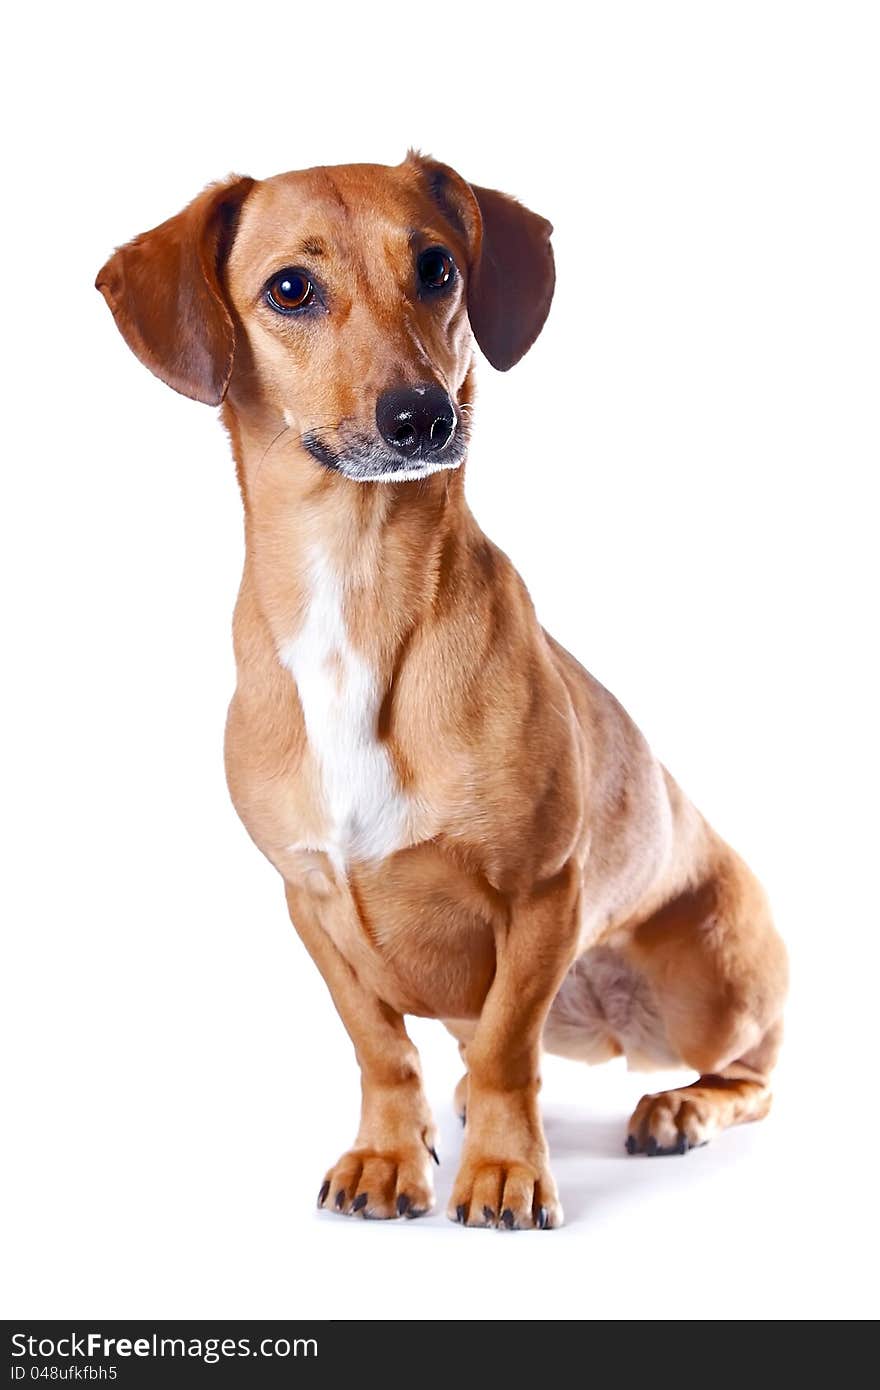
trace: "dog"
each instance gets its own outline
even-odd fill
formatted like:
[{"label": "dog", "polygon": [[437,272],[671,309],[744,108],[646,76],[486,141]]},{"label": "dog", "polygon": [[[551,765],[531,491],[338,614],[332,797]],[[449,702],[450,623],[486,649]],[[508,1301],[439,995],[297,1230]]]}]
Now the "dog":
[{"label": "dog", "polygon": [[220,409],[232,443],[245,512],[246,561],[233,624],[238,683],[229,712],[224,750],[231,798],[251,838],[282,876],[292,922],[326,982],[361,1066],[362,1105],[358,1137],[321,1182],[318,1207],[376,1218],[415,1217],[432,1209],[435,1132],[405,1014],[441,1019],[458,1042],[466,1070],[455,1094],[465,1140],[447,1214],[466,1227],[554,1229],[563,1219],[538,1106],[541,1050],[593,1063],[624,1054],[632,1068],[685,1066],[698,1081],[641,1099],[624,1140],[629,1154],[683,1154],[729,1126],[766,1115],[787,987],[787,957],[759,882],[688,801],[616,700],[540,627],[523,580],[476,524],[464,497],[464,467],[473,413],[474,339],[494,369],[510,370],[536,341],[549,312],[555,280],[550,223],[507,195],[469,183],[448,166],[412,151],[399,166],[325,166],[258,181],[240,176],[208,187],[181,213],[115,251],[96,279],[123,337],[142,363],[177,392]]}]

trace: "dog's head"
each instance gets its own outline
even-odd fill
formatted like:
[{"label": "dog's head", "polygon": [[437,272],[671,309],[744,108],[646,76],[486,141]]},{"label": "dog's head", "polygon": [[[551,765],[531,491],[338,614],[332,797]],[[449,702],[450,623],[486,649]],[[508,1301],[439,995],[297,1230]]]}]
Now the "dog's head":
[{"label": "dog's head", "polygon": [[492,365],[506,371],[523,356],[540,332],[549,311],[555,281],[549,223],[504,194],[471,185],[443,164],[412,154],[398,167],[354,165],[294,172],[263,181],[237,177],[204,190],[182,213],[116,251],[96,279],[130,348],[161,380],[186,395],[215,406],[228,397],[235,411],[258,410],[295,433],[317,464],[362,481],[402,480],[457,466],[464,457],[472,333]]}]

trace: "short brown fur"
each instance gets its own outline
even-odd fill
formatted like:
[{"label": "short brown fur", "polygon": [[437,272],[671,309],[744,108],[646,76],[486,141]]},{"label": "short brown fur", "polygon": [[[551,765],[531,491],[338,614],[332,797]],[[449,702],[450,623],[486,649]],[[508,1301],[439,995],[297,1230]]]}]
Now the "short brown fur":
[{"label": "short brown fur", "polygon": [[[284,878],[289,914],[327,983],[356,1051],[364,1083],[361,1123],[353,1148],[328,1170],[318,1203],[345,1213],[387,1217],[429,1210],[434,1130],[404,1014],[442,1018],[460,1041],[468,1072],[456,1095],[468,1122],[449,1215],[467,1225],[547,1228],[563,1219],[538,1109],[540,1047],[593,1061],[625,1052],[636,1065],[680,1063],[701,1073],[698,1083],[642,1100],[630,1124],[630,1151],[682,1152],[728,1125],[764,1115],[781,1029],[787,962],[761,890],[747,868],[694,810],[616,701],[541,629],[520,576],[478,528],[464,498],[463,467],[404,482],[363,483],[321,467],[303,440],[316,430],[344,449],[348,430],[372,431],[377,395],[398,383],[437,382],[449,393],[465,438],[472,408],[472,331],[494,365],[506,371],[531,346],[547,315],[554,283],[549,224],[504,195],[471,186],[445,166],[412,154],[400,167],[346,166],[215,185],[181,214],[117,252],[97,278],[124,336],[143,362],[177,390],[222,407],[235,455],[246,517],[246,561],[233,629],[239,682],[229,713],[226,756],[230,792],[249,833]],[[409,814],[407,841],[381,857],[338,856],[331,841],[323,766],[311,742],[297,684],[278,656],[304,626],[315,595],[309,557],[319,552],[340,578],[346,639],[379,690],[374,735]],[[330,291],[326,316],[308,325],[282,320],[267,306],[264,287],[272,273],[307,258]],[[413,254],[436,241],[448,247],[461,271],[454,293],[429,303],[413,292]],[[524,305],[504,292],[513,273],[534,290]],[[332,652],[326,669],[340,690],[346,667]]]}]

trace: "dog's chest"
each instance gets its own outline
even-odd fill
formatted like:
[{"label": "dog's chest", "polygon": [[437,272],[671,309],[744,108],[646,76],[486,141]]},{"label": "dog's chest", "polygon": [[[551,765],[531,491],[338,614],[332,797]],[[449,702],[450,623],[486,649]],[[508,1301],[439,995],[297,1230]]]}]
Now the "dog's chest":
[{"label": "dog's chest", "polygon": [[411,842],[412,809],[409,798],[400,789],[387,749],[377,735],[382,692],[376,672],[351,642],[343,613],[343,591],[339,576],[322,552],[314,550],[309,569],[309,593],[305,618],[296,635],[280,649],[280,659],[295,681],[303,713],[309,745],[320,778],[327,843],[310,847],[324,849],[338,862],[380,860]]}]

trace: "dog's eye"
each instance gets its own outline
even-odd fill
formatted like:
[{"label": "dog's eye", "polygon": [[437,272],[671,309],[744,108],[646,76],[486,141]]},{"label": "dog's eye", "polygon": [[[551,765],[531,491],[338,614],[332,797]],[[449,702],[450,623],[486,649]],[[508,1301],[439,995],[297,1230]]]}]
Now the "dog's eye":
[{"label": "dog's eye", "polygon": [[451,281],[455,271],[455,264],[450,253],[441,247],[432,247],[425,250],[419,255],[417,265],[419,277],[423,286],[430,289],[438,289],[443,287]]},{"label": "dog's eye", "polygon": [[288,314],[307,307],[314,299],[314,287],[304,271],[293,269],[286,269],[273,277],[266,290],[266,297],[271,307],[281,313]]}]

